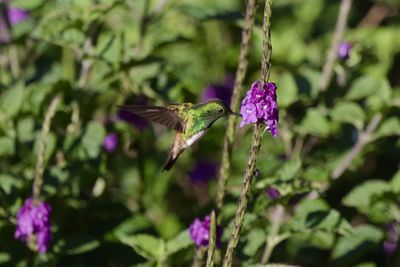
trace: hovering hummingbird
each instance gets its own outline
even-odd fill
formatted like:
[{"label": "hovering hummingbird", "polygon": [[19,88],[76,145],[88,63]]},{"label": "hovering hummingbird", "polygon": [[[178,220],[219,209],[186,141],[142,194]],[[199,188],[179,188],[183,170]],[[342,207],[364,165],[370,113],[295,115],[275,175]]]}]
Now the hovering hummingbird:
[{"label": "hovering hummingbird", "polygon": [[230,115],[240,115],[232,111],[224,102],[219,99],[212,99],[205,102],[197,104],[188,103],[178,104],[172,104],[165,106],[128,105],[124,106],[120,106],[120,108],[138,115],[150,120],[164,125],[175,130],[176,131],[169,155],[162,171],[169,171],[179,156],[184,150],[192,145],[202,137],[217,119]]}]

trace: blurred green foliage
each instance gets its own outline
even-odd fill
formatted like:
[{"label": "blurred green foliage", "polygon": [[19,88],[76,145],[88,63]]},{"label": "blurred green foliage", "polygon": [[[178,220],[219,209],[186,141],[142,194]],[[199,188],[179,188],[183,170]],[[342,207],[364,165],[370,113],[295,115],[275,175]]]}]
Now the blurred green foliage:
[{"label": "blurred green foliage", "polygon": [[[160,173],[173,133],[157,125],[138,128],[115,118],[117,105],[136,102],[144,98],[154,105],[175,102],[198,102],[203,89],[208,85],[221,83],[227,75],[236,73],[245,1],[138,0],[134,1],[112,0],[12,0],[11,5],[30,11],[29,19],[12,27],[12,41],[0,44],[0,264],[7,266],[27,266],[27,247],[13,238],[16,211],[31,194],[39,137],[45,113],[52,97],[61,93],[62,99],[52,123],[45,156],[46,167],[42,195],[52,206],[53,240],[50,252],[34,257],[34,266],[190,266],[196,252],[186,230],[195,217],[203,217],[211,211],[216,188],[215,179],[207,184],[191,184],[188,174],[200,160],[208,158],[219,164],[226,121],[220,120],[197,145],[183,154],[174,168],[168,173]],[[400,222],[399,194],[400,128],[400,38],[399,1],[354,1],[345,40],[353,44],[349,60],[336,62],[334,78],[326,93],[318,90],[319,77],[335,24],[339,1],[309,0],[283,0],[274,2],[272,21],[272,81],[277,82],[280,111],[279,139],[265,135],[257,167],[261,174],[255,181],[248,213],[236,255],[238,266],[253,266],[259,262],[267,237],[271,234],[272,210],[278,204],[285,205],[285,217],[279,232],[285,239],[273,250],[272,261],[291,263],[306,266],[399,266],[400,254],[387,257],[382,245],[387,238],[386,224]],[[222,211],[224,232],[222,250],[229,236],[251,139],[249,127],[237,131],[232,168],[225,205]],[[260,2],[251,44],[246,87],[259,78],[262,49],[262,10]],[[345,156],[355,145],[375,114],[383,115],[379,125],[339,179],[331,179],[332,172],[342,163]],[[362,26],[369,10],[380,3],[389,9],[385,17],[374,25]],[[119,143],[116,152],[108,153],[102,147],[103,138],[113,131],[119,135]],[[282,194],[280,200],[270,200],[264,191],[272,185]],[[217,253],[217,263],[221,256],[220,249]]]}]

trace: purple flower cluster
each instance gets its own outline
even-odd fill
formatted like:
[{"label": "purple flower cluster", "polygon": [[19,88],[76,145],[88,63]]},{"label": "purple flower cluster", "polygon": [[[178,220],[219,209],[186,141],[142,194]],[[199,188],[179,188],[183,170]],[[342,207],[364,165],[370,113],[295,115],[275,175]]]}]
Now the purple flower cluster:
[{"label": "purple flower cluster", "polygon": [[350,55],[351,47],[352,49],[352,44],[348,42],[342,42],[339,44],[338,51],[338,58],[342,60],[346,60],[349,59]]},{"label": "purple flower cluster", "polygon": [[115,151],[118,145],[118,140],[119,142],[118,135],[115,133],[111,133],[105,137],[103,141],[103,146],[105,150],[109,153],[111,153]]},{"label": "purple flower cluster", "polygon": [[190,181],[195,184],[202,183],[206,183],[216,177],[217,173],[217,167],[215,163],[208,161],[199,161],[191,172],[189,172]]},{"label": "purple flower cluster", "polygon": [[256,80],[252,85],[246,96],[243,100],[240,112],[242,116],[242,120],[240,124],[240,128],[247,124],[253,124],[258,122],[261,120],[267,124],[269,132],[275,137],[278,135],[278,108],[276,92],[277,86],[273,83],[267,83],[262,86],[260,82]]},{"label": "purple flower cluster", "polygon": [[51,206],[45,202],[40,202],[37,204],[35,204],[32,198],[28,198],[24,203],[17,213],[16,220],[17,218],[17,224],[15,233],[14,237],[27,243],[30,247],[32,246],[41,253],[47,253],[49,243],[51,239],[51,225],[50,220],[51,210]]},{"label": "purple flower cluster", "polygon": [[384,242],[383,244],[383,248],[385,252],[385,253],[389,255],[394,254],[397,249],[398,244],[400,235],[399,234],[398,230],[398,225],[394,222],[392,223],[390,223],[386,226],[387,238]]},{"label": "purple flower cluster", "polygon": [[[25,20],[29,17],[29,13],[24,10],[18,8],[10,7],[8,8],[7,9],[7,14],[10,25],[13,25],[21,22]],[[0,42],[8,42],[10,38],[5,32],[4,30],[6,27],[6,22],[1,19],[3,18],[0,18]]]},{"label": "purple flower cluster", "polygon": [[[210,216],[206,216],[202,221],[200,219],[196,218],[192,224],[190,225],[189,232],[190,237],[193,241],[198,247],[204,246],[208,246],[210,238],[210,226],[211,220]],[[216,247],[220,247],[221,243],[221,239],[223,231],[221,227],[217,226],[216,233]]]}]

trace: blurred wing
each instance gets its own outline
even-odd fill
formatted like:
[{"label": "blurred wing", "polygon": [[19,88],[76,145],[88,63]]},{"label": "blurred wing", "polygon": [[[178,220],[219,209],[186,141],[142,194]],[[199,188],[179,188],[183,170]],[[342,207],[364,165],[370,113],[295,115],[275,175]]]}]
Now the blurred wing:
[{"label": "blurred wing", "polygon": [[149,120],[162,124],[179,132],[184,132],[185,128],[185,122],[178,113],[178,109],[174,106],[164,107],[154,106],[132,105],[127,105],[125,106],[119,106],[120,109],[128,111],[143,117]]}]

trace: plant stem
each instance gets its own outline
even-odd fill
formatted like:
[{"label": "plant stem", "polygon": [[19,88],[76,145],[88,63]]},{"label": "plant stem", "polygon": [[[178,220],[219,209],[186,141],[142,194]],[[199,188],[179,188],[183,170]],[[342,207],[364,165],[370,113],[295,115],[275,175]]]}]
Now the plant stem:
[{"label": "plant stem", "polygon": [[217,227],[216,222],[216,218],[215,211],[212,211],[210,225],[210,239],[208,248],[207,257],[206,267],[212,267],[214,264],[214,255],[216,243],[216,229]]},{"label": "plant stem", "polygon": [[349,166],[357,155],[361,152],[364,146],[369,143],[372,133],[375,131],[379,124],[382,118],[382,114],[375,114],[364,131],[361,132],[357,141],[350,151],[346,156],[335,169],[331,174],[331,179],[336,179],[340,177]]},{"label": "plant stem", "polygon": [[191,267],[201,267],[203,260],[204,255],[205,253],[205,249],[203,247],[199,247],[196,249],[196,253],[192,264]]},{"label": "plant stem", "polygon": [[239,240],[239,236],[244,219],[245,212],[247,208],[248,201],[252,179],[254,175],[254,172],[258,155],[261,145],[262,134],[264,126],[259,124],[254,126],[253,139],[247,168],[245,174],[238,206],[235,217],[233,230],[229,241],[223,264],[224,267],[230,267],[232,264],[233,252],[236,247]]},{"label": "plant stem", "polygon": [[[224,258],[223,267],[230,267],[232,264],[234,250],[238,244],[240,232],[243,225],[245,213],[247,208],[251,185],[255,170],[259,152],[260,150],[262,137],[265,126],[262,124],[255,124],[253,131],[253,136],[248,163],[245,173],[238,206],[235,216],[233,229]],[[270,35],[270,23],[272,0],[266,0],[265,3],[263,26],[263,50],[271,50]],[[264,51],[263,53],[261,73],[262,83],[264,84],[268,81],[270,73],[271,57],[271,51]]]},{"label": "plant stem", "polygon": [[40,199],[40,193],[43,182],[43,176],[45,160],[46,143],[52,119],[55,114],[56,109],[61,99],[60,95],[56,95],[52,100],[48,109],[45,115],[45,117],[41,132],[39,143],[37,160],[33,185],[33,193],[34,203],[38,203]]},{"label": "plant stem", "polygon": [[[246,10],[244,25],[242,32],[242,37],[238,67],[237,67],[233,92],[231,100],[231,108],[235,111],[239,109],[240,105],[240,98],[243,87],[244,78],[247,70],[248,62],[247,58],[249,47],[249,43],[254,23],[254,16],[256,8],[256,0],[248,0]],[[237,123],[237,116],[230,116],[228,119],[228,124],[226,134],[225,134],[221,166],[219,172],[218,188],[216,198],[216,204],[218,211],[222,208],[226,185],[230,169],[230,160],[232,155],[232,151]]]},{"label": "plant stem", "polygon": [[339,43],[342,39],[344,31],[345,30],[352,3],[352,0],[342,0],[340,6],[339,14],[337,18],[336,26],[335,30],[327,56],[326,60],[324,64],[321,77],[319,83],[319,87],[320,91],[326,91],[331,81],[335,63],[337,58],[337,52]]},{"label": "plant stem", "polygon": [[266,245],[261,258],[261,264],[266,264],[269,260],[273,250],[277,244],[278,244],[283,240],[281,235],[280,237],[279,232],[279,231],[285,216],[285,211],[283,206],[281,205],[277,205],[274,209],[273,213],[271,217],[270,221],[272,221],[271,230],[267,239]]}]

